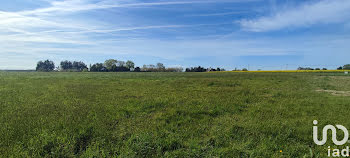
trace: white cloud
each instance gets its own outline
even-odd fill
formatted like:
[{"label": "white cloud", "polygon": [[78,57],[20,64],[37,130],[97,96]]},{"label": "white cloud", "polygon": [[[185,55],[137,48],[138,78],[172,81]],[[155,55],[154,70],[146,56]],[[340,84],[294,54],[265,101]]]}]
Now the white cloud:
[{"label": "white cloud", "polygon": [[338,23],[347,22],[350,18],[350,0],[322,0],[317,2],[312,3],[308,3],[298,7],[290,8],[274,12],[271,16],[267,16],[256,19],[247,19],[239,21],[239,22],[244,30],[259,32],[278,30],[286,28],[290,28],[307,27],[313,25],[319,24]]},{"label": "white cloud", "polygon": [[249,13],[246,11],[234,11],[232,12],[225,12],[217,13],[201,14],[196,14],[188,15],[186,16],[193,17],[199,17],[214,16],[219,16],[232,15],[236,14]]},{"label": "white cloud", "polygon": [[127,0],[129,1],[123,0],[117,1],[105,0],[95,3],[91,2],[91,0],[65,0],[63,1],[55,1],[51,3],[51,7],[35,9],[36,10],[24,11],[20,12],[20,14],[25,15],[48,15],[53,12],[69,13],[73,12],[82,11],[102,9],[116,8],[120,8],[143,7],[160,6],[169,5],[176,5],[195,4],[218,3],[224,3],[222,2],[231,3],[240,3],[245,2],[260,1],[258,0],[201,0],[179,1],[170,1],[148,2],[139,2],[135,0]]}]

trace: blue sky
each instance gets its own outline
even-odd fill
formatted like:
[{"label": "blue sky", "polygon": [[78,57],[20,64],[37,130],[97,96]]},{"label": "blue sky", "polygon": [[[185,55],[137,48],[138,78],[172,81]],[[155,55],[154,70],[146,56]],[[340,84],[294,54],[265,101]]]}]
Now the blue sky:
[{"label": "blue sky", "polygon": [[13,0],[0,2],[0,69],[34,69],[37,61],[47,59],[54,60],[57,66],[60,60],[76,60],[83,61],[88,64],[99,62],[112,58],[122,60],[132,60],[139,66],[161,62],[168,66],[180,66],[185,67],[202,65],[208,67],[222,67],[229,69],[249,67],[253,69],[294,69],[299,66],[324,67],[333,68],[350,62],[350,0],[345,0]]}]

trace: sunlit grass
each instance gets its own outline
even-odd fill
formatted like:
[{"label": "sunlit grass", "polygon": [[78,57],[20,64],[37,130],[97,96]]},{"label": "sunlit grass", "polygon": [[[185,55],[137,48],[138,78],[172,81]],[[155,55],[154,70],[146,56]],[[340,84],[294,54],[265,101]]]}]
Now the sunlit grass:
[{"label": "sunlit grass", "polygon": [[[300,157],[314,155],[324,157],[328,146],[316,146],[312,139],[312,121],[317,119],[320,125],[331,124],[340,124],[350,128],[350,122],[348,118],[350,98],[316,91],[320,89],[350,91],[350,76],[340,73],[155,73],[18,73],[0,72],[0,157],[77,157],[159,157]],[[334,84],[340,81],[345,84]]]}]

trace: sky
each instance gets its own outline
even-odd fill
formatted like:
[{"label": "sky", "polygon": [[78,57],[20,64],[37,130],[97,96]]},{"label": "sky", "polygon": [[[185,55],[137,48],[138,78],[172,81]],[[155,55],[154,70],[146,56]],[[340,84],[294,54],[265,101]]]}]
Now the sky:
[{"label": "sky", "polygon": [[333,69],[339,66],[350,63],[350,0],[344,0],[12,0],[0,1],[0,69],[35,69],[36,63],[40,60],[51,59],[58,65],[61,60],[83,61],[87,64],[101,62],[107,59],[132,60],[138,66],[160,62],[169,67],[188,67],[201,65],[207,67],[222,67],[228,69],[243,68],[268,70],[285,69],[294,69],[300,66],[307,67],[316,67]]}]

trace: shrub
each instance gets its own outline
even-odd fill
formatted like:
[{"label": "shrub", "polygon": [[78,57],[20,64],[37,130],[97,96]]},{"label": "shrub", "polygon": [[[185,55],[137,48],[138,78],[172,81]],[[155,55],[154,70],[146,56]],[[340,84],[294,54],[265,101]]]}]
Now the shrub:
[{"label": "shrub", "polygon": [[134,72],[141,72],[141,68],[140,67],[136,67],[134,70]]}]

